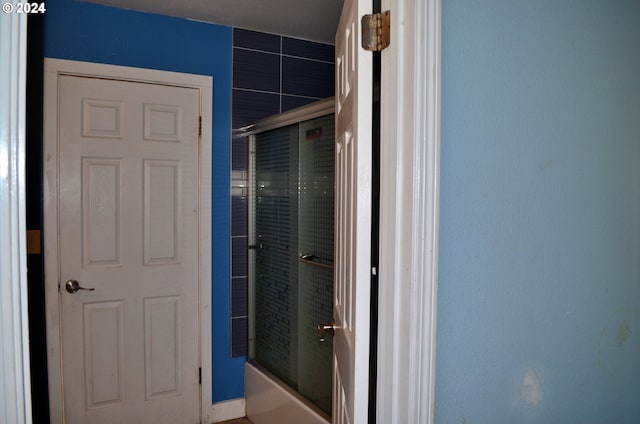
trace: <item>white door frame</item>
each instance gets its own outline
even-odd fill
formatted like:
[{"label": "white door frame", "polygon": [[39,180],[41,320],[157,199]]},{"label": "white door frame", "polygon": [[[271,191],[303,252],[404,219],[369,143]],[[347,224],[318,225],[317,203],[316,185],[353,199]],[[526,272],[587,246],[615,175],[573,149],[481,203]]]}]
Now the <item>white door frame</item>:
[{"label": "white door frame", "polygon": [[26,265],[26,207],[25,203],[26,183],[25,177],[26,67],[26,15],[7,12],[7,8],[15,7],[15,0],[4,4],[4,11],[0,16],[0,99],[0,364],[0,422],[23,424],[32,422],[29,348]]},{"label": "white door frame", "polygon": [[441,0],[382,0],[382,9],[391,11],[391,45],[382,52],[381,112],[380,239],[377,410],[377,422],[388,424],[415,423],[434,423],[438,235],[440,141],[440,82]]},{"label": "white door frame", "polygon": [[202,119],[202,133],[199,151],[200,170],[199,181],[200,210],[199,219],[199,266],[200,358],[202,370],[201,399],[201,419],[204,423],[211,412],[212,387],[211,302],[211,193],[212,117],[212,77],[206,76],[56,59],[45,59],[44,90],[44,138],[43,142],[44,174],[44,225],[45,289],[50,410],[51,423],[63,422],[62,372],[60,350],[60,320],[58,283],[60,273],[58,251],[58,168],[58,142],[57,135],[58,83],[60,75],[90,76],[193,88],[200,90],[200,103]]}]

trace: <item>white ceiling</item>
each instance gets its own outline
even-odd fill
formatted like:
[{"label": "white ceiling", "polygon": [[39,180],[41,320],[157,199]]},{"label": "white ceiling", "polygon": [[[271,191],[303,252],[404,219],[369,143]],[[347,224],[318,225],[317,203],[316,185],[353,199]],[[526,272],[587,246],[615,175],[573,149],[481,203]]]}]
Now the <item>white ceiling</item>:
[{"label": "white ceiling", "polygon": [[335,32],[344,0],[83,0],[88,2],[129,9],[201,21],[277,34],[281,34],[293,37],[333,44]]}]

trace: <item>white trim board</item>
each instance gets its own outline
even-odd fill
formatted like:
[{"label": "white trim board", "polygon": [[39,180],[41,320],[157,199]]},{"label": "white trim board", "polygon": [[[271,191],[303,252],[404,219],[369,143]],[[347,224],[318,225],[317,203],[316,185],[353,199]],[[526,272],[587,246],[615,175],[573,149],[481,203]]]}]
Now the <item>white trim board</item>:
[{"label": "white trim board", "polygon": [[381,53],[382,67],[381,98],[381,167],[379,296],[377,422],[388,424],[413,423],[434,423],[438,235],[440,135],[440,80],[441,0],[412,0],[402,1],[382,0],[382,9],[391,11],[391,45]]},{"label": "white trim board", "polygon": [[209,424],[223,422],[229,420],[241,418],[246,416],[246,402],[244,398],[239,398],[226,401],[218,402],[215,403],[210,406],[210,413],[206,420],[203,419],[202,424]]},{"label": "white trim board", "polygon": [[[26,32],[27,22],[26,15],[11,13],[1,13],[0,18],[0,111],[0,364],[0,422],[21,424],[32,422],[27,295],[26,244],[26,206],[25,202],[26,182],[25,176],[26,116]],[[4,3],[10,6],[13,2]]]},{"label": "white trim board", "polygon": [[59,277],[57,217],[58,152],[57,137],[58,80],[60,74],[97,77],[195,88],[200,91],[200,103],[202,119],[202,135],[200,141],[200,166],[199,265],[200,331],[200,358],[202,370],[201,401],[201,420],[206,420],[211,412],[212,387],[211,300],[211,197],[212,115],[212,77],[146,69],[46,58],[45,63],[44,86],[44,135],[43,145],[44,169],[43,178],[44,216],[45,292],[47,327],[47,342],[51,423],[63,422],[63,409],[61,389],[61,369],[58,282]]}]

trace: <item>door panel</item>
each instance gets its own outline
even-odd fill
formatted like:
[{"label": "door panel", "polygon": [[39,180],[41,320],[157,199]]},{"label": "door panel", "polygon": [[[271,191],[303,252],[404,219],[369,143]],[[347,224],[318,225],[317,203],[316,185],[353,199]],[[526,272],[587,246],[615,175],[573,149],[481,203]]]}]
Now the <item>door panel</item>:
[{"label": "door panel", "polygon": [[161,264],[180,263],[181,231],[182,225],[181,206],[181,180],[182,170],[180,161],[168,161],[144,160],[144,264],[148,266]]},{"label": "door panel", "polygon": [[145,391],[147,400],[179,394],[181,390],[180,341],[181,326],[180,317],[180,296],[170,296],[168,297],[153,297],[144,299],[145,351]]},{"label": "door panel", "polygon": [[334,338],[334,400],[333,423],[358,424],[367,422],[368,409],[371,260],[372,136],[371,128],[372,122],[371,106],[372,98],[372,54],[359,47],[360,17],[372,11],[372,2],[368,0],[346,0],[336,35],[336,230],[336,241],[334,315],[336,330]]},{"label": "door panel", "polygon": [[[85,77],[61,76],[59,82],[59,231],[61,337],[65,422],[70,423],[199,423],[199,409],[198,224],[199,93],[196,89]],[[85,289],[70,294],[63,286],[67,280],[77,280]]]},{"label": "door panel", "polygon": [[86,405],[87,409],[93,409],[99,407],[121,403],[124,401],[124,383],[125,379],[124,372],[125,366],[124,349],[123,307],[123,301],[102,302],[87,304],[83,306],[84,340],[85,375],[86,381],[85,391]]},{"label": "door panel", "polygon": [[82,158],[82,205],[82,241],[83,263],[84,268],[98,267],[107,265],[114,266],[122,266],[122,248],[121,171],[122,159],[96,158]]}]

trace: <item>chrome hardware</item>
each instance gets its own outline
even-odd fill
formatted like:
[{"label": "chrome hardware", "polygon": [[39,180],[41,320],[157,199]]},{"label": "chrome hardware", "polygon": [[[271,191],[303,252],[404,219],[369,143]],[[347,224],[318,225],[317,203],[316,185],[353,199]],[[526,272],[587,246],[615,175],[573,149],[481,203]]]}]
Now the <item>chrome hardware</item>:
[{"label": "chrome hardware", "polygon": [[67,292],[72,294],[75,293],[80,290],[92,291],[96,289],[94,288],[87,288],[80,286],[79,282],[76,280],[67,280],[65,284],[65,288]]},{"label": "chrome hardware", "polygon": [[326,339],[327,332],[333,336],[335,333],[335,331],[338,327],[333,323],[331,324],[318,324],[317,328],[319,335],[319,341],[323,343]]},{"label": "chrome hardware", "polygon": [[324,268],[333,270],[335,266],[321,262],[320,262],[319,258],[313,254],[309,253],[300,253],[298,257],[299,261],[312,265],[322,267]]}]

